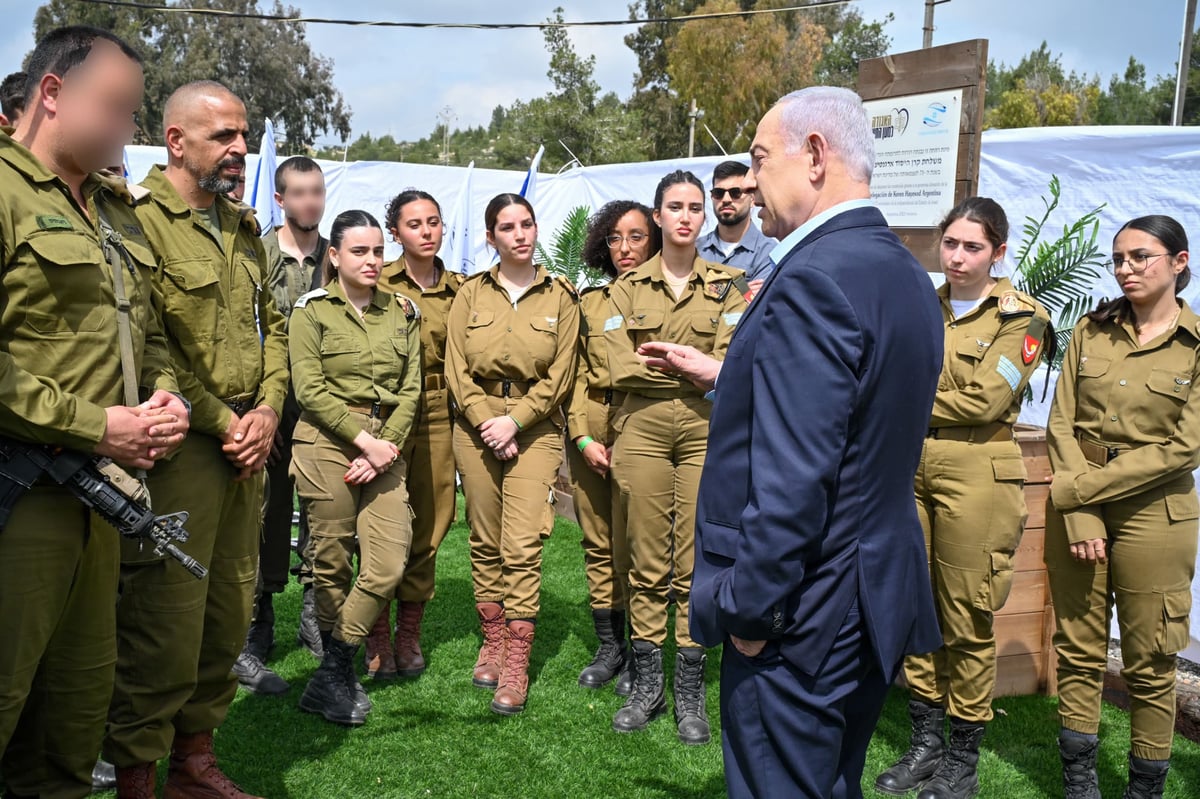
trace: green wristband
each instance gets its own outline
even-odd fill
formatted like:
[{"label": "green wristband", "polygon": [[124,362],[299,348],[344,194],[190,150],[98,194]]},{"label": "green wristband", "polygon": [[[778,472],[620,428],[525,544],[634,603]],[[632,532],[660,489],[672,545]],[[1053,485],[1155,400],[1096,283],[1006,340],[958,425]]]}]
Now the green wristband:
[{"label": "green wristband", "polygon": [[512,421],[516,427],[518,431],[523,431],[524,427],[513,417],[510,415],[506,416]]},{"label": "green wristband", "polygon": [[576,442],[577,447],[581,453],[585,450],[587,446],[595,442],[591,436],[585,435]]}]

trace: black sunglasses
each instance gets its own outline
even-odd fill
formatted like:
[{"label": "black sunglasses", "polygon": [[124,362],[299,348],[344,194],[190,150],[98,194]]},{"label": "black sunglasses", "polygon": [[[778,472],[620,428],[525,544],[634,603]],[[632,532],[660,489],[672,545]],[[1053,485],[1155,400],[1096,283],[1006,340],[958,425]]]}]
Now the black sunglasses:
[{"label": "black sunglasses", "polygon": [[741,188],[731,188],[727,189],[721,188],[713,188],[709,195],[715,200],[720,201],[726,193],[729,195],[730,199],[736,201],[740,199],[745,193]]}]

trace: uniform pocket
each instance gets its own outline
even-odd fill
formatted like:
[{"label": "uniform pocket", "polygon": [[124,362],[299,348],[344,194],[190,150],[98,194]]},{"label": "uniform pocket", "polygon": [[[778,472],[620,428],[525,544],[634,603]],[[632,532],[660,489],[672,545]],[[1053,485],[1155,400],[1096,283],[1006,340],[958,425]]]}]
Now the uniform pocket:
[{"label": "uniform pocket", "polygon": [[467,323],[464,344],[464,353],[469,354],[477,354],[485,350],[490,343],[490,339],[493,334],[491,327],[494,321],[495,315],[492,311],[473,311]]},{"label": "uniform pocket", "polygon": [[1027,477],[1027,470],[1023,459],[1018,456],[996,456],[991,459],[994,476],[996,480],[1005,482],[1014,481],[1023,483]]},{"label": "uniform pocket", "polygon": [[[26,279],[24,313],[26,325],[41,336],[68,336],[75,333],[97,331],[103,328],[106,318],[112,318],[113,301],[104,299],[103,287],[111,281],[101,266],[103,252],[97,242],[78,232],[43,232],[32,236],[26,242],[36,256],[42,268],[25,270]],[[44,306],[53,306],[53,314],[40,309]]]},{"label": "uniform pocket", "polygon": [[165,316],[170,333],[181,341],[198,342],[219,340],[224,337],[224,320],[220,308],[220,295],[219,276],[208,259],[179,259],[163,263]]},{"label": "uniform pocket", "polygon": [[1163,595],[1163,610],[1160,629],[1156,638],[1155,646],[1158,653],[1165,655],[1175,655],[1188,646],[1190,639],[1189,618],[1192,601],[1192,597],[1189,588],[1181,591],[1168,592]]},{"label": "uniform pocket", "polygon": [[955,349],[956,355],[975,361],[983,359],[992,345],[993,339],[992,335],[966,335],[958,341]]},{"label": "uniform pocket", "polygon": [[634,346],[639,346],[644,342],[657,339],[661,337],[659,332],[662,328],[665,315],[661,310],[635,310],[626,320],[626,324],[633,338]]},{"label": "uniform pocket", "polygon": [[1147,386],[1152,393],[1167,397],[1182,403],[1186,401],[1191,387],[1191,374],[1186,372],[1180,372],[1164,369],[1153,369],[1147,382]]},{"label": "uniform pocket", "polygon": [[1078,366],[1078,376],[1085,378],[1094,378],[1103,376],[1107,373],[1111,365],[1111,360],[1092,356],[1082,356]]},{"label": "uniform pocket", "polygon": [[1182,490],[1174,491],[1169,489],[1165,495],[1165,503],[1169,519],[1173,522],[1193,520],[1200,518],[1200,500],[1194,487],[1189,485]]},{"label": "uniform pocket", "polygon": [[993,612],[999,611],[1006,603],[1012,587],[1013,577],[1012,554],[1005,552],[992,552],[990,556],[990,569],[976,598],[974,604],[981,609]]}]

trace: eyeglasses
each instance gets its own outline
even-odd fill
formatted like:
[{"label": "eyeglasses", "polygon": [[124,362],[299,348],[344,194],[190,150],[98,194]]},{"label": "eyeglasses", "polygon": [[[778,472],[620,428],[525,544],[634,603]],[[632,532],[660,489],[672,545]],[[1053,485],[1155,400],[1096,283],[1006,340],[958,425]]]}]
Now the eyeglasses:
[{"label": "eyeglasses", "polygon": [[1133,274],[1141,274],[1147,269],[1151,261],[1158,258],[1172,255],[1168,253],[1152,254],[1146,253],[1133,253],[1128,256],[1114,256],[1104,264],[1108,272],[1115,275],[1117,271],[1127,266]]},{"label": "eyeglasses", "polygon": [[637,246],[646,241],[650,237],[646,234],[641,232],[634,232],[625,237],[617,234],[609,235],[605,239],[610,249],[618,248],[622,243],[626,241],[633,246]]},{"label": "eyeglasses", "polygon": [[746,193],[740,188],[731,188],[727,189],[714,187],[709,194],[715,201],[720,201],[726,193],[732,201],[737,201]]}]

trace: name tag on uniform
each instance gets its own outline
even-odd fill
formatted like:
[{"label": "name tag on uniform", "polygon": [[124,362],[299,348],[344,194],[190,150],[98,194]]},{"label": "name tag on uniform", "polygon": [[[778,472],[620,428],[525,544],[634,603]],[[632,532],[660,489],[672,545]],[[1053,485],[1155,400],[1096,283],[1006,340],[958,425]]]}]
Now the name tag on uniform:
[{"label": "name tag on uniform", "polygon": [[35,219],[40,230],[73,230],[73,226],[70,220],[63,216],[59,215],[38,215]]},{"label": "name tag on uniform", "polygon": [[605,332],[616,330],[621,328],[623,323],[623,317],[620,315],[615,315],[605,320],[604,327]]}]

